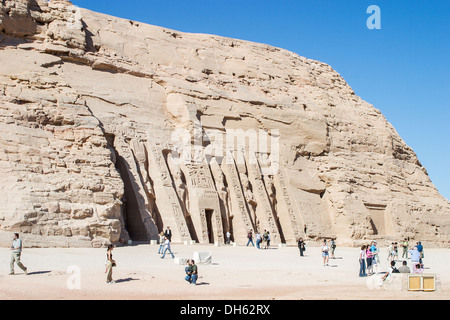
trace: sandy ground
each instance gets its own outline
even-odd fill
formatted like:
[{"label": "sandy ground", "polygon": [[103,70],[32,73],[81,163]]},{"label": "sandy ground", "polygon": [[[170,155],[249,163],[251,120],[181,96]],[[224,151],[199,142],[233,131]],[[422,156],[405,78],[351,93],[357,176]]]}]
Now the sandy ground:
[{"label": "sandy ground", "polygon": [[[8,248],[0,248],[0,299],[32,299],[89,300],[93,299],[172,300],[256,300],[277,299],[281,300],[358,299],[402,299],[441,300],[450,298],[450,276],[449,271],[450,249],[434,248],[426,249],[425,254],[426,273],[432,273],[438,276],[436,292],[415,292],[371,287],[369,278],[359,278],[358,248],[337,247],[335,259],[330,259],[329,266],[324,266],[319,247],[308,246],[304,257],[300,257],[297,247],[277,247],[265,250],[258,250],[252,247],[238,246],[190,245],[172,244],[172,250],[176,257],[192,258],[194,251],[208,251],[212,253],[213,263],[208,265],[199,264],[199,285],[195,286],[189,285],[184,279],[184,265],[175,264],[169,254],[163,259],[157,254],[158,246],[146,244],[114,248],[113,254],[118,266],[113,271],[114,284],[107,284],[104,263],[107,249],[77,248],[24,248],[22,255],[22,263],[29,268],[27,276],[15,265],[15,275],[8,275],[9,269],[10,252]],[[387,255],[382,248],[380,272],[388,269]]]}]

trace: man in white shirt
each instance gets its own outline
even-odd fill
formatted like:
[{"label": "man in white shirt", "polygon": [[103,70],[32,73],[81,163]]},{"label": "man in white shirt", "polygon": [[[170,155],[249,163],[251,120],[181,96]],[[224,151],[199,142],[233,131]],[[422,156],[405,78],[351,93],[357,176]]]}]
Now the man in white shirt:
[{"label": "man in white shirt", "polygon": [[10,249],[11,251],[10,269],[10,273],[8,274],[13,275],[14,273],[14,263],[16,263],[27,275],[27,268],[22,264],[20,260],[22,248],[22,242],[20,238],[19,240],[19,235],[18,233],[14,233],[13,241]]},{"label": "man in white shirt", "polygon": [[228,230],[226,234],[227,239],[226,243],[229,244],[230,244],[231,240],[231,234],[229,230]]},{"label": "man in white shirt", "polygon": [[165,238],[164,247],[164,251],[162,256],[161,257],[162,260],[165,256],[166,252],[166,251],[170,251],[169,252],[172,256],[173,259],[174,257],[174,255],[171,250],[170,246],[170,242],[168,238],[166,236]]}]

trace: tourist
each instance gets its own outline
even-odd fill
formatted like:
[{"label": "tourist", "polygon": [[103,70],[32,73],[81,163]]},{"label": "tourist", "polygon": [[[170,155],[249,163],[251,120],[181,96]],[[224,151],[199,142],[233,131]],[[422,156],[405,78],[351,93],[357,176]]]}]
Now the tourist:
[{"label": "tourist", "polygon": [[331,242],[331,259],[335,259],[335,254],[336,244],[334,239],[332,239]]},{"label": "tourist", "polygon": [[196,285],[196,282],[198,278],[198,268],[193,259],[188,259],[188,267],[185,268],[186,275],[185,280],[189,282],[191,284]]},{"label": "tourist", "polygon": [[393,249],[394,253],[393,251],[393,260],[396,261],[398,260],[398,243],[396,242],[394,242]]},{"label": "tourist", "polygon": [[422,260],[424,257],[423,247],[420,241],[417,244],[417,248],[420,254],[420,262],[422,265]]},{"label": "tourist", "polygon": [[369,276],[373,274],[373,266],[372,261],[373,263],[372,251],[370,249],[370,245],[367,245],[366,248],[366,263],[367,273]]},{"label": "tourist", "polygon": [[329,258],[329,247],[326,240],[324,240],[321,250],[323,259],[323,262],[324,266],[328,266]]},{"label": "tourist", "polygon": [[395,261],[391,261],[391,266],[389,270],[390,271],[388,271],[382,276],[382,280],[386,280],[388,276],[389,277],[390,277],[392,273],[400,273],[398,269],[395,266],[396,262]]},{"label": "tourist", "polygon": [[226,244],[230,244],[231,240],[231,234],[229,230],[228,229],[226,233],[226,237],[227,241],[226,239]]},{"label": "tourist", "polygon": [[267,245],[268,249],[270,246],[271,238],[270,233],[271,232],[267,231]]},{"label": "tourist", "polygon": [[379,260],[377,259],[378,253],[377,243],[376,241],[372,241],[370,248],[370,250],[372,258],[372,267],[373,273],[378,273],[378,264]]},{"label": "tourist", "polygon": [[13,240],[12,244],[10,248],[11,252],[10,267],[10,273],[8,274],[13,275],[14,273],[14,263],[16,263],[27,275],[27,268],[22,264],[20,260],[22,251],[22,242],[20,238],[18,233],[14,233],[13,238]]},{"label": "tourist", "polygon": [[402,263],[402,265],[399,269],[398,267],[400,273],[409,273],[411,272],[409,267],[407,266],[407,262],[405,259]]},{"label": "tourist", "polygon": [[185,280],[191,283],[191,274],[192,276],[191,267],[191,259],[187,259],[187,263],[186,261],[187,266],[185,267],[185,271],[186,275]]},{"label": "tourist", "polygon": [[170,241],[167,236],[165,236],[164,247],[163,256],[162,254],[161,259],[164,259],[165,257],[166,252],[169,251],[169,252],[172,256],[173,259],[174,257],[174,255],[171,250],[171,246]]},{"label": "tourist", "polygon": [[247,237],[248,239],[247,245],[245,246],[248,246],[251,242],[252,246],[254,246],[253,239],[253,233],[251,229],[248,233]]},{"label": "tourist", "polygon": [[402,243],[403,252],[402,255],[402,259],[408,259],[408,250],[409,244],[407,238],[404,238],[404,239]]},{"label": "tourist", "polygon": [[259,249],[260,249],[260,247],[261,239],[262,239],[260,234],[257,230],[255,235],[256,243],[256,248]]},{"label": "tourist", "polygon": [[422,274],[423,272],[423,265],[420,263],[415,263],[417,264],[413,264],[413,273],[418,274]]},{"label": "tourist", "polygon": [[303,256],[303,252],[306,250],[305,243],[303,239],[304,238],[299,238],[298,243],[298,247],[300,252],[300,256]]},{"label": "tourist", "polygon": [[262,247],[263,249],[267,249],[268,248],[268,244],[267,246],[269,236],[268,235],[268,231],[266,230],[265,229],[262,237],[262,245],[263,243]]},{"label": "tourist", "polygon": [[171,243],[172,236],[172,232],[169,226],[167,226],[166,231],[165,230],[164,234]]},{"label": "tourist", "polygon": [[393,242],[389,245],[388,250],[388,256],[387,260],[390,261],[392,261],[394,257],[395,253],[394,255],[394,242]]},{"label": "tourist", "polygon": [[372,251],[377,264],[381,263],[380,262],[379,253],[380,251],[377,244],[377,241],[373,241],[373,251]]},{"label": "tourist", "polygon": [[111,243],[107,248],[107,263],[106,267],[107,275],[107,281],[105,281],[109,284],[114,284],[115,282],[112,278],[112,268],[116,266],[116,263],[114,259],[113,261],[112,252],[114,247]]},{"label": "tourist", "polygon": [[366,271],[366,264],[365,266],[366,258],[366,246],[364,245],[362,245],[360,250],[359,261],[360,265],[360,269],[359,276],[361,277],[365,277],[367,276]]},{"label": "tourist", "polygon": [[411,262],[413,266],[418,263],[421,263],[421,256],[419,251],[417,247],[417,246],[414,247],[410,249],[412,250],[409,250],[409,254],[411,255]]},{"label": "tourist", "polygon": [[163,252],[165,237],[164,232],[161,231],[160,235],[159,233],[159,245],[158,254],[162,254]]}]

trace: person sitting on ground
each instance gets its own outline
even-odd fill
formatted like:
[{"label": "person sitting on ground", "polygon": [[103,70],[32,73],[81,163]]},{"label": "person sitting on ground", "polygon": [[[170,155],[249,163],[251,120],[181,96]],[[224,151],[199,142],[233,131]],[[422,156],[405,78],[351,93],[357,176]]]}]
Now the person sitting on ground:
[{"label": "person sitting on ground", "polygon": [[387,277],[390,277],[392,273],[399,273],[399,271],[395,266],[395,261],[391,261],[391,266],[389,270],[389,271],[386,272],[382,277],[382,279],[383,281],[387,279]]},{"label": "person sitting on ground", "polygon": [[423,265],[419,263],[417,263],[413,265],[413,273],[418,274],[422,274],[423,272]]},{"label": "person sitting on ground", "polygon": [[187,275],[185,278],[185,280],[189,282],[191,284],[196,285],[196,282],[198,278],[198,268],[196,264],[195,266],[195,262],[193,259],[189,259],[187,263],[188,263],[188,265],[185,269],[185,271]]},{"label": "person sitting on ground", "polygon": [[399,269],[400,273],[409,273],[411,272],[409,267],[407,266],[407,262],[405,259],[402,263],[402,265]]}]

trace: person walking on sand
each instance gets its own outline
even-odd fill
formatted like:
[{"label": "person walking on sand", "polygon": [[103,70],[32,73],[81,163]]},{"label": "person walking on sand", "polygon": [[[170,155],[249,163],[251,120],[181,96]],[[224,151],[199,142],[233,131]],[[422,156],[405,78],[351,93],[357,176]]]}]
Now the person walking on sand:
[{"label": "person walking on sand", "polygon": [[324,266],[328,266],[329,258],[329,247],[326,240],[325,239],[321,249],[322,253],[323,260]]},{"label": "person walking on sand", "polygon": [[251,229],[248,233],[247,237],[248,239],[248,241],[246,246],[248,246],[251,242],[252,246],[254,246],[253,239],[253,234]]},{"label": "person walking on sand", "polygon": [[335,254],[336,244],[334,239],[332,239],[331,242],[331,259],[335,259]]},{"label": "person walking on sand", "polygon": [[164,232],[161,231],[160,235],[159,233],[159,245],[158,254],[162,254],[163,252],[164,245],[165,239],[165,237]]},{"label": "person walking on sand", "polygon": [[255,234],[256,244],[256,248],[259,249],[260,249],[260,245],[262,240],[261,235],[257,230]]},{"label": "person walking on sand", "polygon": [[161,255],[161,259],[164,259],[166,252],[169,251],[169,252],[172,256],[173,259],[174,257],[174,255],[171,250],[171,245],[169,240],[166,235],[164,243],[164,251],[162,257]]},{"label": "person walking on sand", "polygon": [[115,282],[112,278],[112,268],[116,266],[116,263],[114,259],[113,260],[112,252],[114,247],[111,243],[107,248],[107,261],[106,268],[107,278],[106,283],[110,284],[114,284]]},{"label": "person walking on sand", "polygon": [[10,273],[8,274],[13,275],[14,273],[14,263],[16,263],[27,275],[27,268],[22,264],[20,260],[22,251],[22,242],[20,238],[18,233],[14,233],[13,240],[12,244],[10,248],[11,252],[10,267]]},{"label": "person walking on sand", "polygon": [[303,256],[303,252],[305,251],[305,244],[303,238],[299,238],[298,243],[298,247],[300,252],[300,256]]}]

